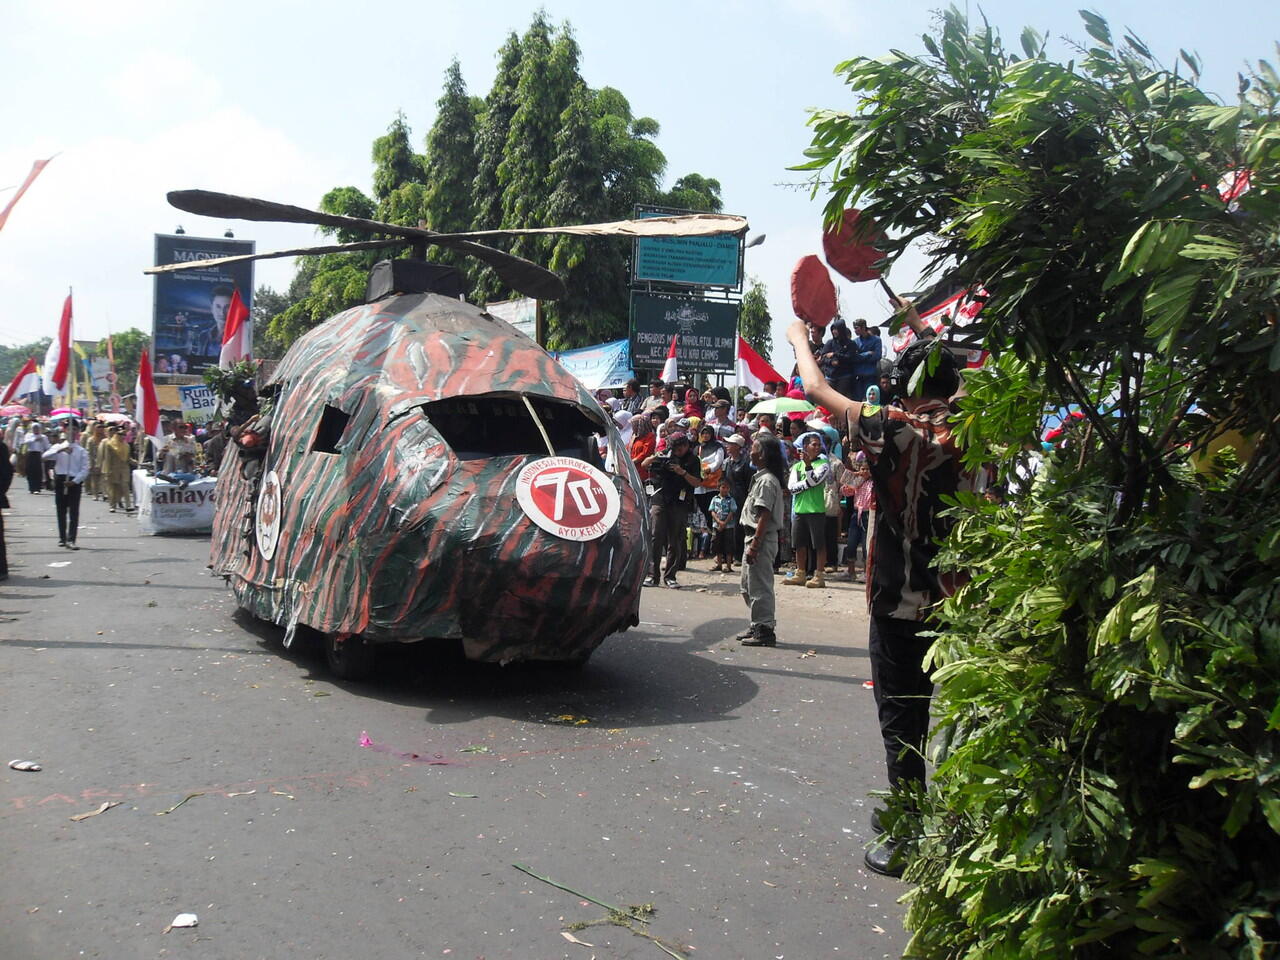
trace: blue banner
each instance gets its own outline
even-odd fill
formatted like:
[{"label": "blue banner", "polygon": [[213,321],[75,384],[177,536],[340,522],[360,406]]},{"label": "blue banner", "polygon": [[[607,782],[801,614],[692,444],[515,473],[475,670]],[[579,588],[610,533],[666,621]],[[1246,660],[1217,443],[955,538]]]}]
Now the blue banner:
[{"label": "blue banner", "polygon": [[551,355],[589,390],[620,387],[633,377],[629,340],[622,339],[611,342],[574,350],[556,352]]}]

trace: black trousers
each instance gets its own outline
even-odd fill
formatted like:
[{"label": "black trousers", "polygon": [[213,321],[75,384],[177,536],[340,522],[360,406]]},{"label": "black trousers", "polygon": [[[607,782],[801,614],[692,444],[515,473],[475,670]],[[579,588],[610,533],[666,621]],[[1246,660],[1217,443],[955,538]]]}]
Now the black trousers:
[{"label": "black trousers", "polygon": [[[690,501],[668,506],[655,499],[650,508],[651,524],[653,533],[652,566],[652,577],[657,584],[663,576],[669,581],[674,581],[677,571],[685,566],[686,554],[686,531],[688,524]],[[665,572],[660,568],[665,554]]]},{"label": "black trousers", "polygon": [[8,578],[7,553],[7,549],[5,539],[3,517],[3,510],[0,510],[0,579]]},{"label": "black trousers", "polygon": [[44,469],[41,452],[29,451],[26,455],[25,472],[30,493],[38,493],[44,485]]},{"label": "black trousers", "polygon": [[60,542],[72,543],[76,540],[82,485],[73,483],[67,475],[55,475],[55,504]]},{"label": "black trousers", "polygon": [[924,748],[929,728],[929,709],[933,683],[922,667],[923,658],[933,640],[919,635],[930,628],[926,623],[872,615],[870,624],[869,647],[874,693],[885,752],[889,786],[896,789],[902,781],[921,783],[925,776]]}]

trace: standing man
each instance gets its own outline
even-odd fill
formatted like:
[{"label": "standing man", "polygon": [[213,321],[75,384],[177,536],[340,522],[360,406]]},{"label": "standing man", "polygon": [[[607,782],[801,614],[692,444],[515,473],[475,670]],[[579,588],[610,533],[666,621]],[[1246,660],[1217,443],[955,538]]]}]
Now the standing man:
[{"label": "standing man", "polygon": [[30,494],[39,494],[44,486],[44,473],[43,456],[50,446],[50,442],[39,423],[33,423],[29,431],[22,436],[22,443],[26,451],[25,472]]},{"label": "standing man", "polygon": [[750,610],[750,627],[736,638],[745,646],[776,647],[776,600],[774,584],[774,566],[778,549],[778,531],[782,522],[784,498],[783,487],[785,471],[780,442],[775,437],[759,434],[752,441],[750,460],[756,468],[741,511],[741,525],[747,530],[741,568],[741,593]]},{"label": "standing man", "polygon": [[623,387],[622,409],[634,416],[641,412],[644,400],[640,393],[640,384],[638,379],[630,378]]},{"label": "standing man", "polygon": [[[698,456],[692,451],[689,437],[679,430],[667,436],[667,453],[651,456],[642,464],[650,470],[651,481],[656,488],[650,507],[653,535],[652,572],[645,585],[661,584],[677,589],[676,571],[684,567],[686,550],[686,531],[690,510],[694,501],[693,489],[701,483],[701,464]],[[665,554],[665,568],[661,564]]]},{"label": "standing man", "polygon": [[10,461],[9,447],[4,439],[0,439],[0,581],[8,580],[7,550],[5,539],[3,517],[3,509],[7,509],[10,505],[7,496],[7,492],[11,483],[13,474],[13,467]]},{"label": "standing man", "polygon": [[843,318],[837,317],[831,324],[831,339],[822,346],[816,357],[819,367],[828,383],[841,393],[851,399],[863,399],[855,393],[855,370],[856,350],[850,335],[848,327]]},{"label": "standing man", "polygon": [[857,319],[855,323],[855,337],[853,341],[854,355],[852,392],[845,395],[859,401],[865,400],[867,388],[878,383],[879,363],[883,350],[883,345],[878,335],[871,334],[865,319]]},{"label": "standing man", "polygon": [[130,459],[130,448],[124,437],[125,432],[123,427],[117,426],[112,428],[110,437],[104,441],[99,450],[101,469],[105,483],[110,512],[115,513],[118,509],[129,511],[131,470]]},{"label": "standing man", "polygon": [[[846,399],[826,383],[808,351],[804,326],[798,322],[788,329],[810,400],[828,407],[847,426],[851,449],[864,451],[870,467],[878,508],[867,574],[870,615],[869,654],[890,790],[915,789],[923,784],[932,682],[922,663],[932,639],[922,635],[932,628],[928,618],[944,594],[936,558],[953,521],[943,516],[945,499],[970,486],[951,428],[949,399],[959,388],[958,368],[950,352],[941,348],[934,371],[923,376],[915,394],[907,393],[914,371],[928,361],[934,335],[907,300],[898,300],[906,322],[920,338],[897,361],[897,380],[902,391],[901,406],[870,407]],[[899,877],[903,868],[896,841],[885,841],[868,850],[863,860],[872,871]]]},{"label": "standing man", "polygon": [[54,477],[55,505],[59,534],[59,546],[77,550],[76,539],[82,486],[89,474],[90,468],[87,451],[78,441],[74,424],[69,423],[64,441],[50,448],[44,455],[44,460],[52,462]]}]

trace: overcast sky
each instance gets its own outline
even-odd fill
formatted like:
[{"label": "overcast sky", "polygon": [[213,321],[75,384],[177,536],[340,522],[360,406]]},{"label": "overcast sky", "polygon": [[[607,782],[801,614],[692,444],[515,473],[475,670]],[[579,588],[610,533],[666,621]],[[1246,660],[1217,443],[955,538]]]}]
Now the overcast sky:
[{"label": "overcast sky", "polygon": [[[166,206],[165,191],[196,186],[314,207],[329,188],[347,183],[370,190],[370,144],[402,109],[421,150],[447,66],[456,55],[471,93],[483,96],[492,81],[496,51],[509,30],[524,31],[536,5],[517,2],[387,2],[363,5],[316,0],[226,0],[209,6],[148,0],[0,3],[0,206],[36,159],[59,153],[16,209],[0,236],[0,340],[15,344],[53,333],[67,287],[75,287],[76,338],[95,339],[132,326],[150,330],[152,283],[140,271],[151,263],[154,234],[182,224],[188,234],[220,236],[228,226],[263,250],[305,245],[315,236],[308,226],[217,222],[180,213]],[[552,21],[570,20],[582,49],[581,71],[589,85],[618,87],[637,113],[660,121],[658,144],[669,160],[668,181],[691,171],[720,179],[726,211],[747,216],[766,242],[747,253],[747,271],[769,285],[776,345],[789,318],[789,272],[801,255],[820,251],[821,204],[786,167],[803,159],[808,107],[852,108],[853,100],[832,71],[839,61],[898,48],[915,51],[938,3],[909,0],[773,0],[743,3],[652,0],[644,5],[552,0],[544,5]],[[1280,5],[1271,0],[1243,0],[1216,8],[1196,0],[1124,0],[1095,7],[1117,27],[1130,26],[1167,62],[1182,45],[1200,52],[1207,88],[1231,95],[1245,59],[1276,58]],[[981,8],[1012,44],[1026,23],[1054,36],[1084,36],[1073,3],[1030,4],[993,0]],[[840,290],[845,316],[883,317],[887,303],[874,284],[845,284]],[[256,282],[283,289],[293,273],[291,260],[259,263]],[[890,274],[898,289],[913,288],[919,264],[904,260]]]}]

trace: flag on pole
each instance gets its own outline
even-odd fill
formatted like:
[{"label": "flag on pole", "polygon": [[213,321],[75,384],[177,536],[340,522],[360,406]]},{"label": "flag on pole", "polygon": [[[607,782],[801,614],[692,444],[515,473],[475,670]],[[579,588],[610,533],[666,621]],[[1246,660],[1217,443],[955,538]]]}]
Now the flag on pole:
[{"label": "flag on pole", "polygon": [[43,379],[43,392],[53,395],[65,393],[68,383],[72,350],[72,294],[69,293],[64,303],[57,336],[52,339],[45,356]]},{"label": "flag on pole", "polygon": [[677,348],[678,334],[673,336],[671,343],[661,374],[661,378],[665,383],[669,385],[675,382],[678,378],[677,371]]},{"label": "flag on pole", "polygon": [[0,406],[10,403],[15,398],[40,390],[41,380],[35,358],[31,357],[8,386],[0,400]]},{"label": "flag on pole", "polygon": [[252,350],[250,338],[249,312],[236,288],[233,292],[226,319],[219,359],[219,367],[229,368],[241,360],[250,359]]},{"label": "flag on pole", "polygon": [[11,211],[44,168],[54,157],[35,161],[29,174],[6,205],[0,212],[0,231],[4,228]]},{"label": "flag on pole", "polygon": [[737,339],[737,357],[736,372],[739,385],[746,388],[753,394],[761,393],[766,383],[786,382],[786,378],[779,373],[739,335]]},{"label": "flag on pole", "polygon": [[151,366],[149,352],[144,350],[140,356],[139,369],[135,392],[136,396],[136,418],[144,435],[150,437],[159,449],[164,446],[164,438],[160,426],[159,408]]}]

